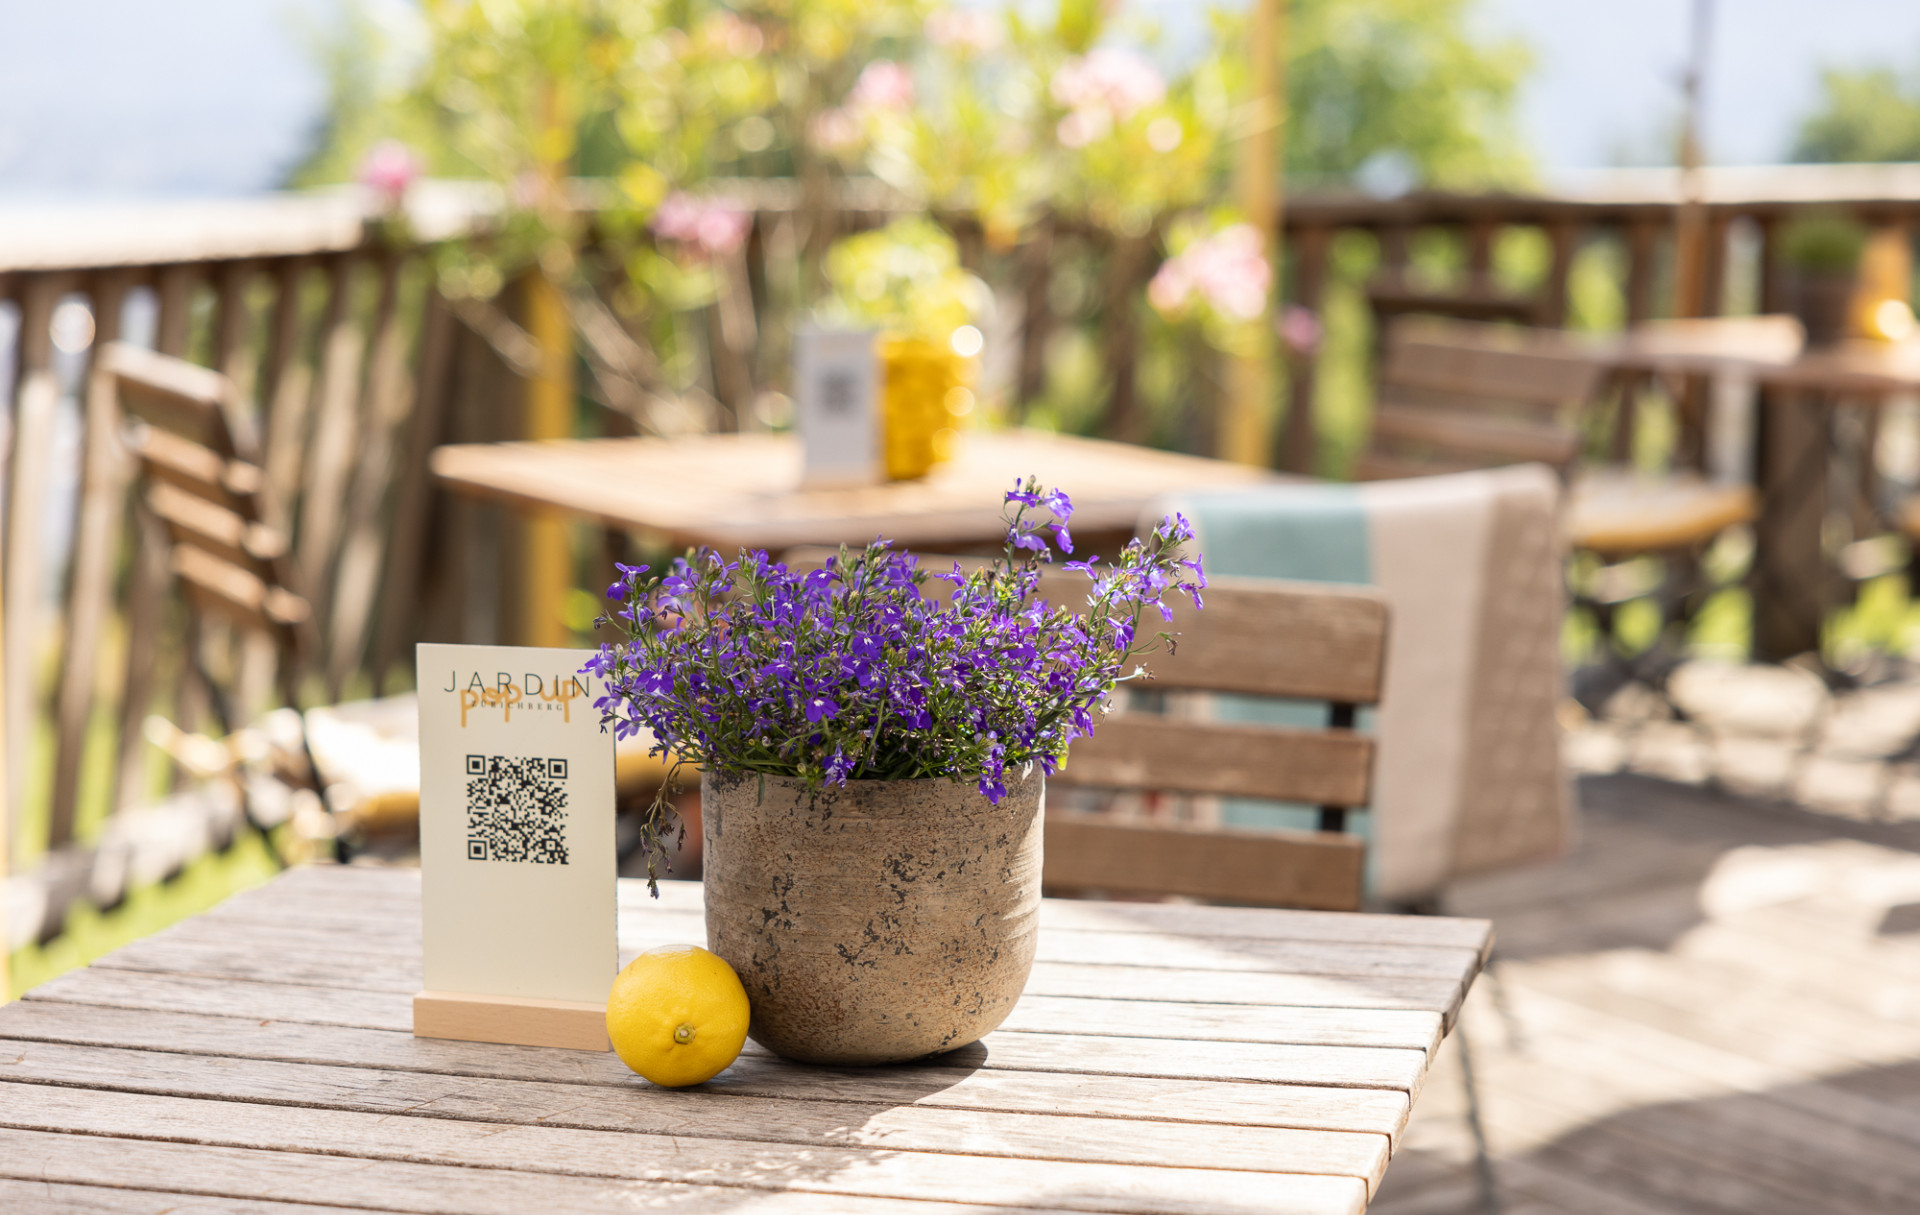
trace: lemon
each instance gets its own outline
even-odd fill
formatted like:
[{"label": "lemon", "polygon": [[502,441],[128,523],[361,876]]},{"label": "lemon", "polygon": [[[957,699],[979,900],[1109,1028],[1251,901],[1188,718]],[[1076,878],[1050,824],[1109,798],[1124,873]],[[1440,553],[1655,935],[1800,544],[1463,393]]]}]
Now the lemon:
[{"label": "lemon", "polygon": [[616,977],[609,995],[606,1018],[608,1036],[622,1061],[650,1082],[667,1088],[702,1084],[729,1066],[738,1056],[746,1038],[750,1014],[747,996],[738,976],[726,961],[705,949],[685,944],[650,949],[640,955]]}]

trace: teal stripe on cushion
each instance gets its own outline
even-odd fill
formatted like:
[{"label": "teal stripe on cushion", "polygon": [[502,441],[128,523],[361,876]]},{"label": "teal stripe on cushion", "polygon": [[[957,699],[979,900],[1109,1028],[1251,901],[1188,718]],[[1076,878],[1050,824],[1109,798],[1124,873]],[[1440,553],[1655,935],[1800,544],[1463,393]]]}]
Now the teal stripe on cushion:
[{"label": "teal stripe on cushion", "polygon": [[1357,485],[1269,486],[1253,490],[1183,495],[1177,505],[1196,525],[1204,541],[1205,566],[1213,574],[1364,584],[1371,582],[1372,569],[1364,505]]},{"label": "teal stripe on cushion", "polygon": [[[1212,574],[1368,585],[1373,578],[1368,526],[1362,496],[1357,485],[1329,484],[1279,486],[1180,496],[1175,506],[1193,521],[1202,540],[1205,569]],[[1295,702],[1222,695],[1214,698],[1219,720],[1316,728],[1326,726],[1328,705],[1318,702]],[[1234,826],[1310,830],[1318,828],[1318,808],[1303,805],[1228,798],[1222,802],[1222,822]],[[1369,813],[1349,814],[1349,831],[1364,837],[1370,834]],[[1371,712],[1361,714],[1360,729],[1372,730]]]}]

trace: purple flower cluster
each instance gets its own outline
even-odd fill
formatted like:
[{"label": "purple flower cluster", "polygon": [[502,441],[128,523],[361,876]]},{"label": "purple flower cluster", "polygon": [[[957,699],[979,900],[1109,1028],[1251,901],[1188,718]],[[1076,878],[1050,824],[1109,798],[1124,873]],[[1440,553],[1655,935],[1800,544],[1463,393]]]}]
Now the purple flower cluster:
[{"label": "purple flower cluster", "polygon": [[[605,680],[609,693],[597,702],[605,723],[623,738],[647,728],[661,754],[713,771],[781,775],[817,784],[935,777],[970,781],[996,803],[1005,794],[1006,774],[1034,765],[1051,774],[1072,740],[1088,733],[1114,686],[1141,673],[1133,660],[1169,634],[1140,635],[1140,619],[1149,604],[1171,621],[1168,592],[1186,592],[1198,608],[1205,579],[1199,559],[1180,555],[1192,528],[1177,514],[1128,544],[1116,562],[1068,561],[1065,568],[1087,575],[1084,613],[1047,603],[1039,594],[1040,568],[1056,548],[1072,553],[1070,499],[1029,479],[1008,493],[1005,556],[970,570],[959,565],[930,579],[913,556],[879,540],[858,553],[844,549],[822,569],[799,573],[757,551],[730,561],[710,549],[691,552],[662,573],[626,565],[606,595],[614,604],[606,618],[625,638],[604,644],[585,668]],[[650,869],[668,814],[663,796],[647,823]]]}]

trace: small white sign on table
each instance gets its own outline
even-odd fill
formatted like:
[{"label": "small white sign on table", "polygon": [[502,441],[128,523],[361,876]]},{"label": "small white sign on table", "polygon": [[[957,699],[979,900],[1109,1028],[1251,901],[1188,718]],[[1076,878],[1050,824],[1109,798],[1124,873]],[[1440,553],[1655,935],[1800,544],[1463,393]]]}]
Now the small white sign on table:
[{"label": "small white sign on table", "polygon": [[580,672],[591,650],[425,644],[417,646],[424,990],[413,999],[415,1036],[607,1050],[605,1000],[617,970],[614,739],[602,729],[594,701],[605,692],[600,680]]},{"label": "small white sign on table", "polygon": [[802,482],[803,488],[834,488],[874,484],[880,480],[881,466],[877,358],[874,332],[806,326],[795,334],[795,418],[804,452]]}]

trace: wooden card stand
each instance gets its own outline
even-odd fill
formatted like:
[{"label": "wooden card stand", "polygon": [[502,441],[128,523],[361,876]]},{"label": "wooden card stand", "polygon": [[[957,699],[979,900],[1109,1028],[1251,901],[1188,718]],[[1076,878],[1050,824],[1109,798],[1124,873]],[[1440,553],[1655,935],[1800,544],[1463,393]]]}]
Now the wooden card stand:
[{"label": "wooden card stand", "polygon": [[419,1037],[601,1051],[612,1049],[605,1028],[606,1007],[591,1003],[422,991],[413,997],[413,1035]]}]

